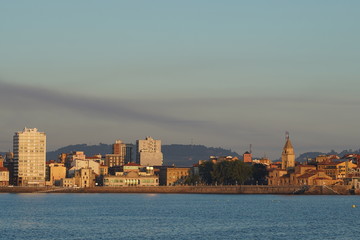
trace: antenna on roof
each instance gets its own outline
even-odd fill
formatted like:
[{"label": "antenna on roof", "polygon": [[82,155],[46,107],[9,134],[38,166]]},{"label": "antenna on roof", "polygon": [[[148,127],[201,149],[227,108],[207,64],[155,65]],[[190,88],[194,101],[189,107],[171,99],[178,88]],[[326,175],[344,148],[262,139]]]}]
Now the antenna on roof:
[{"label": "antenna on roof", "polygon": [[252,154],[252,144],[250,144],[250,154]]},{"label": "antenna on roof", "polygon": [[289,132],[287,130],[285,134],[286,136],[286,140],[290,139],[289,138]]}]

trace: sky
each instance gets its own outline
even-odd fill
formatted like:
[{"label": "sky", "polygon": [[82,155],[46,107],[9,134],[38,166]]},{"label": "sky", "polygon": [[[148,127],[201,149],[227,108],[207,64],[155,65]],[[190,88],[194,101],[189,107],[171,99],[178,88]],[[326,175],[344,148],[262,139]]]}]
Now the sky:
[{"label": "sky", "polygon": [[48,151],[71,144],[85,143],[90,144],[113,143],[117,138],[130,143],[148,136],[163,140],[163,144],[199,144],[211,147],[222,147],[242,153],[248,150],[251,143],[254,156],[267,156],[273,159],[280,158],[286,132],[288,130],[297,155],[310,151],[321,151],[359,149],[360,98],[358,92],[360,88],[360,28],[359,1],[310,0],[298,1],[265,0],[241,1],[189,0],[179,1],[157,0],[149,1],[87,0],[39,1],[0,1],[0,151],[11,149],[14,132],[21,131],[25,126],[46,132]]}]

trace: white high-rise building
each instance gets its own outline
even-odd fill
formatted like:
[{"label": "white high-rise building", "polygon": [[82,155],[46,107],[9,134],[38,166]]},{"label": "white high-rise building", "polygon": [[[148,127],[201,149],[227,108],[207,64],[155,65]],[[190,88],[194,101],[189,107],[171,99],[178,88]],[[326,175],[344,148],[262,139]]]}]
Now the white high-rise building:
[{"label": "white high-rise building", "polygon": [[14,162],[15,166],[14,173],[18,186],[45,186],[46,166],[46,134],[43,132],[38,132],[38,129],[34,128],[27,128],[25,127],[23,131],[16,132],[13,138]]},{"label": "white high-rise building", "polygon": [[146,139],[144,140],[137,140],[137,161],[140,165],[145,166],[161,166],[163,163],[163,155],[161,151],[161,140],[156,140],[150,137],[146,137]]}]

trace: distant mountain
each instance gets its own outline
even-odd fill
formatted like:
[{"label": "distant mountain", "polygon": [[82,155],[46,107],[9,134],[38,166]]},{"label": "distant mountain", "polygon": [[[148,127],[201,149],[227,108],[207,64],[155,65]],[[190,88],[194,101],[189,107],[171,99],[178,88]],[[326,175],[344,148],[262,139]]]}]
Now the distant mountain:
[{"label": "distant mountain", "polygon": [[69,145],[58,149],[54,151],[47,152],[47,160],[54,160],[58,158],[59,154],[64,153],[69,153],[73,151],[83,151],[87,156],[91,156],[99,154],[103,155],[107,154],[112,153],[112,146],[111,144],[107,144],[99,143],[99,145],[91,145],[83,144]]},{"label": "distant mountain", "polygon": [[327,153],[317,152],[307,152],[302,154],[296,158],[296,161],[300,162],[304,162],[308,160],[310,158],[315,158],[320,155],[324,155]]},{"label": "distant mountain", "polygon": [[239,157],[239,154],[230,150],[224,149],[219,147],[217,148],[212,147],[208,147],[201,145],[187,145],[174,144],[170,145],[162,145],[162,151],[164,155],[164,165],[170,165],[174,164],[177,166],[191,166],[195,163],[198,163],[199,160],[208,160],[210,156],[228,156]]},{"label": "distant mountain", "polygon": [[[187,145],[174,144],[170,145],[162,145],[162,151],[164,155],[164,165],[170,165],[174,164],[177,166],[191,166],[199,160],[205,160],[209,159],[209,156],[239,156],[239,154],[230,150],[219,148],[208,147],[201,145]],[[64,153],[69,153],[73,151],[83,151],[86,155],[91,156],[97,154],[105,155],[112,152],[112,144],[104,144],[100,143],[99,145],[91,145],[83,144],[71,145],[64,147],[58,149],[54,151],[47,152],[47,159],[52,160],[57,159],[59,154]]]},{"label": "distant mountain", "polygon": [[[199,161],[197,160],[205,160],[209,159],[209,156],[233,156],[239,157],[239,154],[230,150],[222,148],[207,147],[202,145],[190,145],[173,144],[169,145],[162,145],[162,151],[164,155],[164,165],[170,165],[174,164],[177,166],[190,166]],[[90,156],[98,154],[104,155],[112,152],[112,145],[100,143],[101,144],[95,145],[79,144],[66,146],[58,149],[54,151],[47,152],[47,160],[53,160],[57,159],[59,154],[64,153],[69,153],[73,151],[83,151],[86,155]],[[333,150],[327,153],[319,152],[305,152],[298,156],[296,160],[300,162],[304,162],[309,158],[314,158],[319,155],[329,154],[333,154],[337,155],[341,157],[347,154],[351,153],[360,154],[360,149],[356,150],[348,149],[349,150],[344,150],[338,153]],[[0,155],[5,156],[6,152],[0,152]]]},{"label": "distant mountain", "polygon": [[301,154],[301,155],[295,160],[300,162],[304,162],[308,159],[311,158],[315,158],[320,155],[337,155],[340,157],[342,157],[346,155],[347,154],[360,154],[360,149],[356,150],[348,149],[349,150],[344,150],[340,152],[335,152],[337,151],[331,150],[331,151],[327,153],[319,152],[306,152]]}]

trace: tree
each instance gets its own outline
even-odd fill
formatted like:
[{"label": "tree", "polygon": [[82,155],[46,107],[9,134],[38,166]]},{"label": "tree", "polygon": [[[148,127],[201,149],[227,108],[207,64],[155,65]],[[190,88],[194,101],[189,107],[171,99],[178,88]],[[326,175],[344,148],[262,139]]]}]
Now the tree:
[{"label": "tree", "polygon": [[243,184],[248,181],[252,178],[252,169],[251,165],[246,164],[241,161],[238,160],[234,161],[223,161],[219,163],[214,163],[210,161],[207,161],[199,166],[199,171],[200,177],[203,183],[210,184],[221,184],[228,185]]},{"label": "tree", "polygon": [[266,166],[262,164],[256,164],[252,165],[252,184],[267,185],[267,180],[268,172]]},{"label": "tree", "polygon": [[215,181],[220,184],[231,185],[239,184],[243,184],[246,180],[250,178],[252,170],[250,166],[238,160],[234,161],[224,161],[214,165],[214,169],[212,173],[213,182],[214,181]]},{"label": "tree", "polygon": [[199,174],[201,178],[202,182],[204,182],[206,184],[212,184],[213,182],[212,171],[213,173],[214,167],[214,163],[210,161],[207,161],[199,165]]},{"label": "tree", "polygon": [[191,175],[189,176],[185,179],[184,184],[189,185],[193,185],[200,184],[202,183],[201,179],[199,175]]}]

